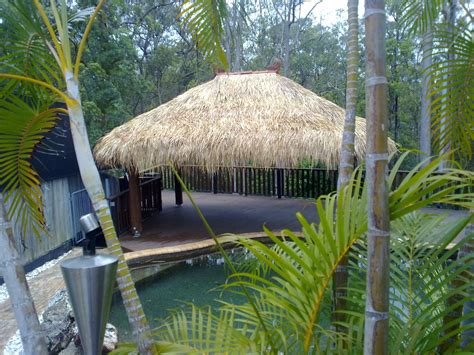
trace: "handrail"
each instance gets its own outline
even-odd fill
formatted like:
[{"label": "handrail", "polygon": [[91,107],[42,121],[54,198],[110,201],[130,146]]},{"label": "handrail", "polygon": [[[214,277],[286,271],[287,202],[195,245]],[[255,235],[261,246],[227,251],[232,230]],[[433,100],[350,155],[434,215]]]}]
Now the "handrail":
[{"label": "handrail", "polygon": [[[114,195],[107,197],[106,199],[110,201],[115,199],[129,192],[129,189],[126,189]],[[148,179],[145,181],[140,183],[139,186],[141,187],[146,185],[157,180],[161,179],[161,176],[158,177],[149,179]]]}]

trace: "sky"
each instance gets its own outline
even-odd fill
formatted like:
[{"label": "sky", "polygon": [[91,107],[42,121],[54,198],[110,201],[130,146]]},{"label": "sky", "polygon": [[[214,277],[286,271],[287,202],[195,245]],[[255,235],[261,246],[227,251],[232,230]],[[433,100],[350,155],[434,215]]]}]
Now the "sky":
[{"label": "sky", "polygon": [[[314,19],[318,22],[321,21],[321,23],[325,25],[329,25],[333,24],[338,21],[338,17],[339,18],[345,21],[347,18],[347,0],[324,0],[317,5],[311,14]],[[317,3],[321,0],[305,0],[302,9],[302,15],[304,16]],[[363,16],[364,1],[359,0],[359,19]],[[338,14],[338,10],[343,10]]]}]

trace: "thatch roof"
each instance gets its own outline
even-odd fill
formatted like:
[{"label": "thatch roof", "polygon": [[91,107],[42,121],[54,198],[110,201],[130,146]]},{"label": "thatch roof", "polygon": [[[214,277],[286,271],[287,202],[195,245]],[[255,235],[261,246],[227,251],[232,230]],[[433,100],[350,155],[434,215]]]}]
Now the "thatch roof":
[{"label": "thatch roof", "polygon": [[[335,104],[317,95],[291,80],[272,72],[256,72],[258,73],[219,74],[213,80],[193,88],[172,100],[121,125],[103,137],[95,147],[95,158],[101,167],[117,167],[136,168],[141,171],[165,164],[170,160],[177,165],[193,164],[206,166],[210,171],[219,166],[253,165],[262,167],[279,166],[296,166],[303,159],[324,163],[327,167],[336,168],[339,159],[345,111]],[[366,144],[366,123],[364,118],[357,118],[355,148],[359,161],[364,159]],[[395,144],[390,141],[391,150],[395,150]]]}]

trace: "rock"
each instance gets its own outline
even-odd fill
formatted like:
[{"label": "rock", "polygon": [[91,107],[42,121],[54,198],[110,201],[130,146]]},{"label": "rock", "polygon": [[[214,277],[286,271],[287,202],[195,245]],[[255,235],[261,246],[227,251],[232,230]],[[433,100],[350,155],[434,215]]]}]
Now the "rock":
[{"label": "rock", "polygon": [[[78,355],[83,354],[78,331],[77,325],[74,318],[73,311],[68,298],[67,291],[63,289],[55,293],[49,302],[44,312],[40,317],[46,338],[49,354],[74,355]],[[116,348],[118,341],[118,331],[114,325],[107,323],[105,333],[103,347],[103,353],[108,353]],[[22,354],[22,348],[21,339],[18,331],[9,341],[5,349],[4,354]]]},{"label": "rock", "polygon": [[[102,350],[102,354],[106,354],[114,350],[118,343],[118,332],[115,326],[107,322],[104,338],[103,346]],[[60,353],[62,355],[77,355],[83,353],[80,339],[79,335],[77,331],[77,327],[75,327],[77,333],[74,337],[74,340],[70,342],[69,346]]]},{"label": "rock", "polygon": [[75,344],[74,341],[71,341],[67,347],[63,350],[62,350],[60,354],[63,355],[80,355],[82,354],[82,350],[80,346],[78,348]]},{"label": "rock", "polygon": [[57,354],[68,346],[77,331],[74,326],[74,318],[71,305],[70,304],[66,290],[59,290],[50,300],[46,309],[43,313],[43,325],[47,340],[48,349],[51,354]]},{"label": "rock", "polygon": [[116,327],[111,324],[107,323],[104,337],[103,348],[103,352],[108,353],[114,350],[116,347],[118,343],[118,332],[116,328]]}]

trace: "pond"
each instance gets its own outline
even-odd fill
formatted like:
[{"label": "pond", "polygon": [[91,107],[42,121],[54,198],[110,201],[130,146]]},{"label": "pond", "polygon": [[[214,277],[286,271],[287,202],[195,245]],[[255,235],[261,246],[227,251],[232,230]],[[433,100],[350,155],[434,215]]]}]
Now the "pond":
[{"label": "pond", "polygon": [[[146,315],[153,329],[160,324],[160,319],[167,316],[169,310],[179,307],[184,307],[186,302],[191,302],[198,306],[210,305],[214,307],[220,306],[218,300],[223,300],[234,303],[245,303],[246,299],[231,292],[223,292],[215,289],[224,284],[229,273],[220,255],[216,254],[179,263],[161,271],[153,277],[138,283],[137,290]],[[121,342],[134,341],[133,337],[122,302],[119,291],[114,296],[109,321],[119,329],[119,337]]]}]

